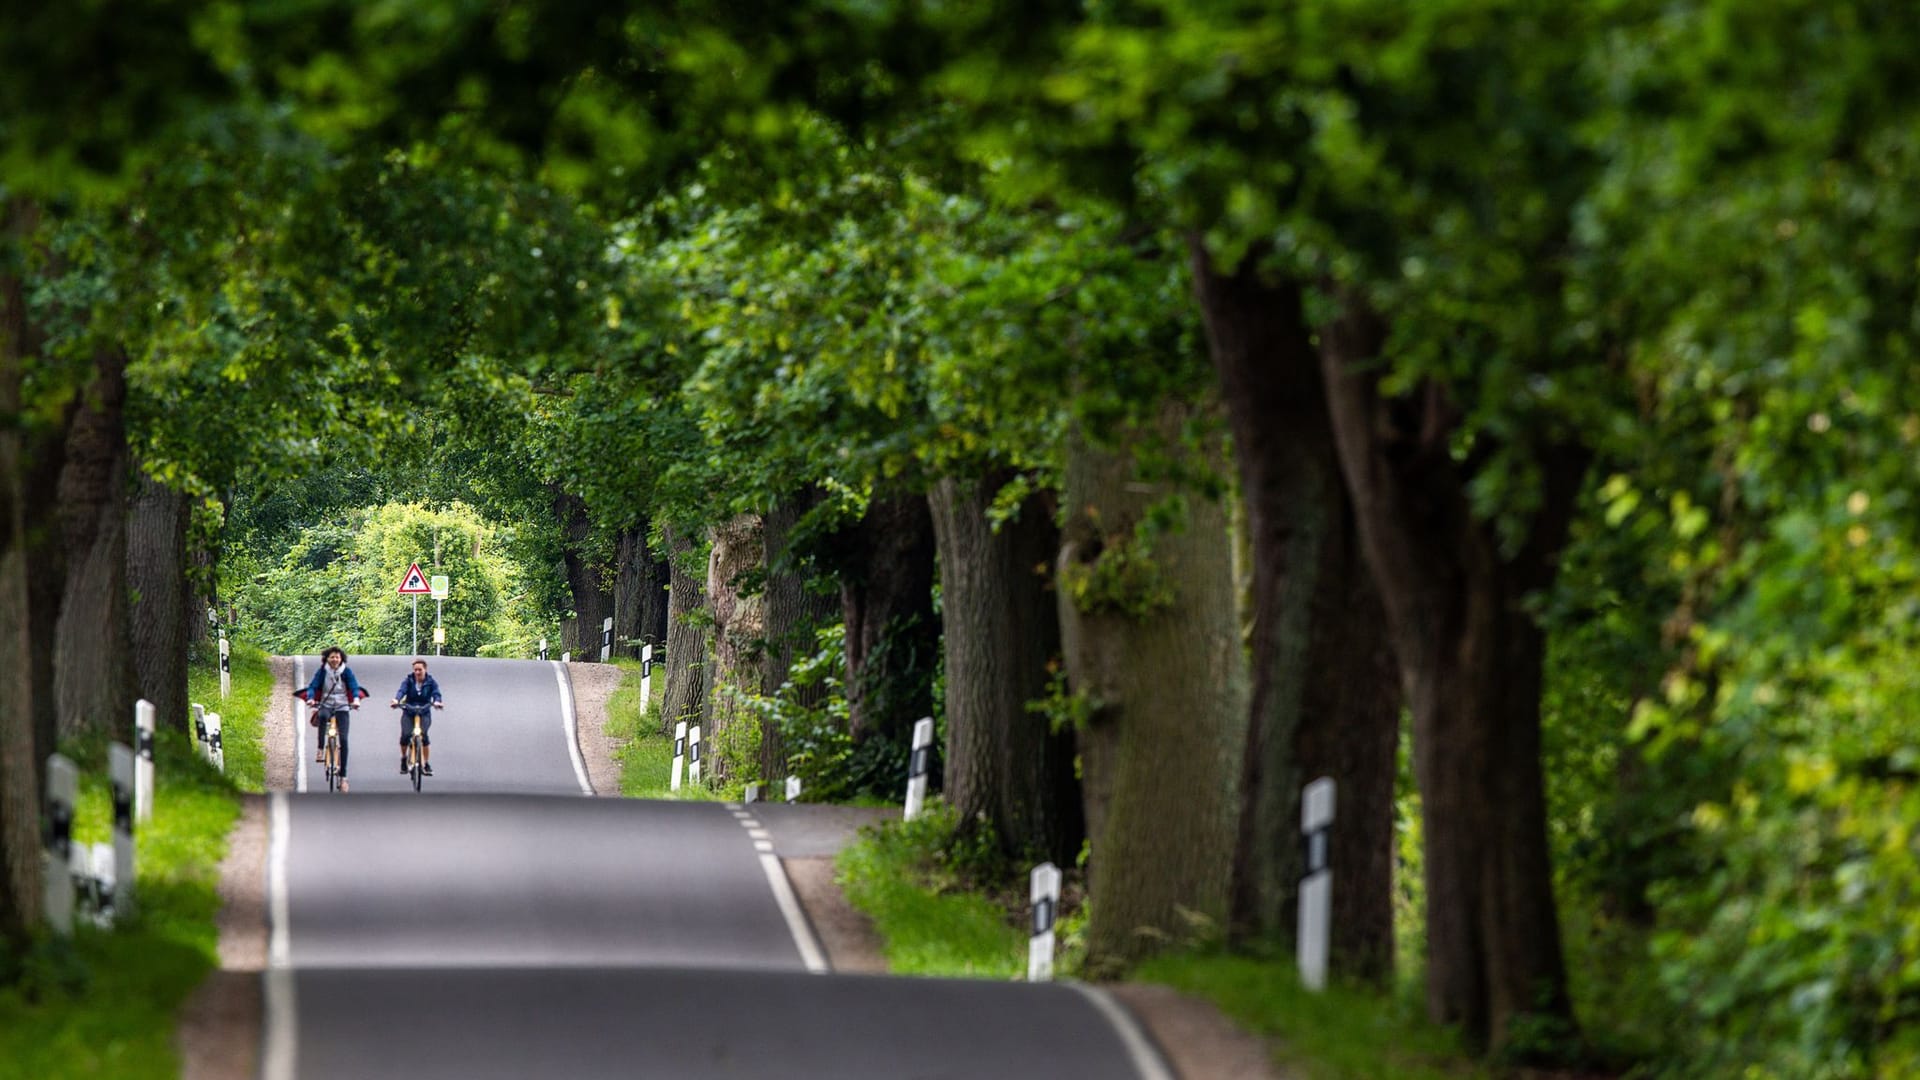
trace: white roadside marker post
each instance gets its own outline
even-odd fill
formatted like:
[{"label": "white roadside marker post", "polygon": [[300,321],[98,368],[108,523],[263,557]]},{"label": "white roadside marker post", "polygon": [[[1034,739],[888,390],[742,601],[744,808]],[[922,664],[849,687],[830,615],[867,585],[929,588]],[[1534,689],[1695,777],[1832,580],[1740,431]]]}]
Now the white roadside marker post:
[{"label": "white roadside marker post", "polygon": [[109,746],[109,765],[113,822],[112,864],[115,889],[111,904],[117,916],[130,912],[135,879],[134,811],[137,765],[135,751],[117,742]]},{"label": "white roadside marker post", "polygon": [[763,785],[757,782],[746,785],[742,801],[746,803],[753,803],[763,801]]},{"label": "white roadside marker post", "polygon": [[205,719],[206,711],[204,706],[196,703],[191,706],[194,719],[194,726],[195,748],[198,755],[204,759],[208,756],[207,751],[207,733]]},{"label": "white roadside marker post", "polygon": [[613,620],[610,616],[603,620],[600,650],[600,661],[604,663],[609,661],[611,657],[613,634]]},{"label": "white roadside marker post", "polygon": [[687,749],[688,725],[684,720],[675,725],[672,763],[671,767],[670,790],[677,792],[681,787]]},{"label": "white roadside marker post", "polygon": [[798,801],[801,792],[802,782],[800,777],[791,775],[786,778],[785,785],[785,800],[790,803]]},{"label": "white roadside marker post", "polygon": [[89,845],[89,867],[81,872],[93,924],[103,928],[112,926],[117,914],[114,904],[119,886],[116,874],[116,856],[113,844],[103,842]]},{"label": "white roadside marker post", "polygon": [[903,819],[910,821],[915,819],[923,809],[931,760],[931,746],[934,726],[932,719],[928,717],[917,721],[913,730],[908,786]]},{"label": "white roadside marker post", "polygon": [[1047,862],[1035,867],[1030,876],[1030,897],[1032,908],[1032,931],[1029,947],[1028,981],[1033,983],[1052,980],[1056,937],[1054,927],[1056,918],[1062,874],[1054,864]]},{"label": "white roadside marker post", "polygon": [[538,658],[542,661],[547,661],[549,658],[548,654],[549,644],[547,638],[543,637],[539,639],[539,645]]},{"label": "white roadside marker post", "polygon": [[208,713],[206,720],[208,743],[208,758],[220,772],[224,772],[224,755],[221,730],[221,716],[217,713]]},{"label": "white roadside marker post", "polygon": [[1329,953],[1332,878],[1329,863],[1329,837],[1335,814],[1335,781],[1324,777],[1307,784],[1302,797],[1302,830],[1305,843],[1305,862],[1299,895],[1298,938],[1299,942],[1298,963],[1302,984],[1313,991],[1323,990],[1326,983]]},{"label": "white roadside marker post", "polygon": [[154,753],[155,705],[143,699],[137,702],[135,708],[135,757],[134,810],[135,820],[142,822],[151,820],[154,800]]},{"label": "white roadside marker post", "polygon": [[219,653],[220,681],[220,693],[223,700],[229,697],[231,692],[230,651],[230,642],[222,629],[218,645]]},{"label": "white roadside marker post", "polygon": [[43,866],[43,905],[47,920],[58,934],[71,934],[74,905],[74,884],[72,866],[75,849],[72,839],[78,772],[74,763],[63,755],[56,753],[48,757],[45,803],[46,836]]},{"label": "white roadside marker post", "polygon": [[641,694],[640,699],[640,711],[643,717],[651,701],[651,671],[653,664],[653,644],[643,644],[641,656],[642,664]]},{"label": "white roadside marker post", "polygon": [[702,738],[701,727],[698,723],[689,726],[689,749],[688,772],[689,783],[695,785],[702,784]]},{"label": "white roadside marker post", "polygon": [[561,658],[561,663],[571,663],[571,653],[569,649],[568,651],[563,651]]}]

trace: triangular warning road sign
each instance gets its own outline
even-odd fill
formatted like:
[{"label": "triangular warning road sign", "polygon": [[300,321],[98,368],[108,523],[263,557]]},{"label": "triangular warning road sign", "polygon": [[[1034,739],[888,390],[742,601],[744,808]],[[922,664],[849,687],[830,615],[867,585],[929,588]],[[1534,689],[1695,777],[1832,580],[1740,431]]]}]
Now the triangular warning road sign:
[{"label": "triangular warning road sign", "polygon": [[402,595],[417,594],[427,594],[431,592],[429,585],[418,564],[414,563],[410,567],[397,592]]}]

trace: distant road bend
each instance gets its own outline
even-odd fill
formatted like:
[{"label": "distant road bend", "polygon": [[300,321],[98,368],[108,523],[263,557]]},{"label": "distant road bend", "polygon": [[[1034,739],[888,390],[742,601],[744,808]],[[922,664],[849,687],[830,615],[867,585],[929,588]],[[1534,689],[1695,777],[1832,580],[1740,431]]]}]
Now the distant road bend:
[{"label": "distant road bend", "polygon": [[433,726],[435,775],[418,795],[398,769],[399,715],[385,707],[406,673],[409,657],[354,656],[351,666],[373,696],[351,721],[351,795],[329,796],[318,773],[310,728],[295,723],[301,792],[272,799],[269,875],[270,941],[263,1075],[266,1079],[323,1078],[831,1077],[852,1080],[1172,1077],[1160,1056],[1126,1013],[1099,990],[1077,986],[829,974],[775,856],[759,850],[725,804],[593,799],[578,752],[565,669],[551,662],[435,658],[431,664],[448,700]]}]

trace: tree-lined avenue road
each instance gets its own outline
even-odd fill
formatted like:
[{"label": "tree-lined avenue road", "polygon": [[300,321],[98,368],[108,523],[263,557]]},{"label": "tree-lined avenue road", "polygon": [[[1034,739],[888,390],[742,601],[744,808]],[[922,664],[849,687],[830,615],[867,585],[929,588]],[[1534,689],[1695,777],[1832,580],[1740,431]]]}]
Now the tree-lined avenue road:
[{"label": "tree-lined avenue road", "polygon": [[550,662],[434,658],[430,662],[449,703],[434,725],[436,775],[417,796],[397,767],[398,715],[386,708],[410,657],[356,657],[349,663],[372,696],[352,728],[352,795],[329,796],[313,761],[312,729],[297,722],[309,793],[274,798],[268,889],[271,938],[263,1074],[267,1077],[743,1077],[769,1075],[861,1078],[1164,1077],[1166,1067],[1125,1013],[1099,992],[1071,986],[825,974],[809,928],[774,857],[784,836],[812,848],[801,807],[781,807],[782,826],[757,843],[740,819],[753,811],[716,804],[584,798],[564,673]]}]

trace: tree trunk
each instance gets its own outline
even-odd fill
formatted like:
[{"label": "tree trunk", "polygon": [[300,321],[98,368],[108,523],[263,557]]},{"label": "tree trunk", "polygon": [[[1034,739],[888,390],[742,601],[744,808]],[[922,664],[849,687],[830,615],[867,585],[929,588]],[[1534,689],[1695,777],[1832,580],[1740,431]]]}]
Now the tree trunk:
[{"label": "tree trunk", "polygon": [[[21,674],[11,693],[0,694],[0,946],[16,954],[41,919],[41,782],[45,751],[37,729],[36,690],[48,684],[37,682],[30,643],[32,628],[25,528],[26,493],[26,436],[15,423],[0,425],[0,664]],[[0,273],[0,416],[17,417],[22,413],[22,385],[26,355],[31,350],[23,284],[17,276]],[[16,204],[6,207],[7,242],[15,242],[27,231],[21,226],[30,220]]]},{"label": "tree trunk", "polygon": [[94,371],[68,433],[66,462],[59,482],[61,537],[70,561],[56,632],[55,687],[63,733],[117,731],[130,722],[134,680],[128,633],[127,586],[127,501],[129,458],[124,423],[126,353],[115,346],[97,352]]},{"label": "tree trunk", "polygon": [[618,539],[613,597],[614,633],[614,655],[639,656],[639,642],[643,638],[645,571],[649,559],[646,549],[645,524],[621,529]]},{"label": "tree trunk", "polygon": [[[1153,535],[1150,546],[1135,542],[1137,524],[1171,491],[1168,484],[1138,479],[1129,447],[1096,451],[1076,436],[1069,447],[1066,476],[1067,515],[1059,561],[1062,584],[1057,599],[1066,667],[1074,690],[1090,707],[1079,738],[1089,839],[1092,913],[1087,932],[1090,970],[1104,973],[1126,968],[1168,939],[1180,940],[1194,931],[1190,915],[1220,926],[1226,920],[1237,807],[1237,786],[1247,720],[1246,673],[1234,616],[1234,585],[1225,511],[1217,502],[1187,492],[1185,524]],[[1156,432],[1141,436],[1173,442],[1190,409],[1168,404]],[[1154,589],[1088,586],[1084,596],[1073,582],[1093,570],[1092,583],[1148,579]],[[1103,559],[1127,558],[1128,573],[1099,577]]]},{"label": "tree trunk", "polygon": [[604,620],[613,613],[612,596],[603,586],[602,566],[593,557],[589,547],[592,525],[584,500],[553,485],[553,512],[563,531],[562,552],[565,572],[575,613],[575,628],[570,640],[563,627],[563,647],[573,653],[574,660],[595,661],[599,659],[600,638]]},{"label": "tree trunk", "polygon": [[694,542],[674,528],[668,527],[665,532],[669,550],[670,578],[670,610],[667,652],[667,676],[662,712],[663,725],[670,734],[677,722],[702,723],[706,714],[707,691],[706,673],[710,616],[706,606],[704,578],[688,573],[686,567],[687,556],[695,550]]},{"label": "tree trunk", "polygon": [[187,647],[194,622],[205,622],[190,610],[186,573],[189,497],[141,473],[132,504],[128,528],[128,576],[132,598],[130,625],[137,693],[154,704],[159,727],[187,731],[189,717]]},{"label": "tree trunk", "polygon": [[996,492],[1014,476],[1009,470],[978,480],[943,479],[929,495],[938,546],[946,669],[946,718],[945,791],[963,822],[986,821],[1000,850],[1009,857],[1035,856],[1070,866],[1085,834],[1080,787],[1074,772],[1074,737],[1072,731],[1051,732],[1048,718],[1027,709],[1028,703],[1044,697],[1060,651],[1060,624],[1049,569],[1061,545],[1050,499],[1032,495],[996,532],[986,517]]},{"label": "tree trunk", "polygon": [[712,749],[713,777],[722,780],[730,778],[744,761],[758,762],[760,743],[751,712],[738,703],[736,694],[760,692],[764,677],[764,599],[753,580],[765,564],[760,517],[746,513],[710,530],[711,548],[708,565],[706,593],[714,624],[709,697],[709,728],[705,733],[707,745]]},{"label": "tree trunk", "polygon": [[847,693],[850,729],[856,744],[878,736],[900,744],[903,756],[915,721],[932,713],[932,686],[940,645],[940,622],[931,602],[936,553],[930,510],[924,496],[893,494],[873,498],[863,519],[837,537],[842,586],[842,610],[846,628]]},{"label": "tree trunk", "polygon": [[1548,445],[1541,454],[1541,501],[1513,555],[1504,554],[1495,524],[1474,517],[1464,472],[1451,455],[1458,416],[1437,385],[1424,384],[1403,400],[1382,399],[1378,371],[1361,367],[1377,359],[1386,330],[1377,318],[1353,305],[1322,330],[1323,368],[1333,424],[1366,555],[1378,582],[1413,717],[1415,772],[1423,800],[1427,902],[1427,1006],[1434,1021],[1458,1026],[1472,1042],[1506,1052],[1513,1037],[1571,1039],[1574,1029],[1553,895],[1540,748],[1540,699],[1546,636],[1526,607],[1527,596],[1551,584],[1585,470],[1586,454],[1577,447]]},{"label": "tree trunk", "polygon": [[[781,693],[797,656],[814,652],[817,631],[840,616],[838,597],[812,589],[813,563],[795,548],[794,532],[803,517],[822,501],[820,489],[810,486],[797,495],[777,500],[766,515],[763,528],[766,553],[765,619],[767,656],[762,692],[770,697]],[[763,725],[760,753],[762,778],[772,781],[786,776],[786,753],[781,731],[774,724]],[[819,684],[785,691],[794,703],[809,708],[818,706],[827,696],[827,686]]]},{"label": "tree trunk", "polygon": [[1335,902],[1331,961],[1338,974],[1384,984],[1394,971],[1392,891],[1395,765],[1401,696],[1379,599],[1360,548],[1335,450],[1318,361],[1297,285],[1262,280],[1257,250],[1230,276],[1217,272],[1198,237],[1190,238],[1194,282],[1232,433],[1251,562],[1249,663],[1251,702],[1241,781],[1231,920],[1235,939],[1294,942],[1300,862],[1299,808],[1303,783],[1323,776],[1335,779],[1338,809],[1328,847]]}]

